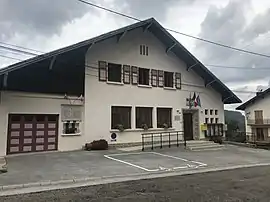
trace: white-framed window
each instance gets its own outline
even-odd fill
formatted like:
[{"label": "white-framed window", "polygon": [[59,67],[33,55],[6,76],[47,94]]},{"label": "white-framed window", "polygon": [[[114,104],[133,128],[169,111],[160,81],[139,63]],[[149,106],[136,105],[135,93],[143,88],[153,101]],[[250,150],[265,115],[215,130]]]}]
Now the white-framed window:
[{"label": "white-framed window", "polygon": [[145,125],[149,128],[153,128],[153,107],[136,107],[136,128],[141,128]]},{"label": "white-framed window", "polygon": [[122,106],[112,106],[111,109],[111,129],[118,129],[119,125],[123,125],[121,126],[125,129],[131,129],[131,113],[132,107]]},{"label": "white-framed window", "polygon": [[122,81],[122,66],[121,64],[109,63],[108,64],[108,81],[111,82],[116,82],[121,83]]},{"label": "white-framed window", "polygon": [[80,127],[80,126],[82,119],[82,106],[78,105],[62,105],[61,108],[61,119],[63,126],[63,134],[77,134],[81,132]]},{"label": "white-framed window", "polygon": [[149,80],[150,76],[150,69],[143,68],[139,68],[139,77],[138,84],[143,85],[150,85],[150,80],[149,82],[150,78]]},{"label": "white-framed window", "polygon": [[63,134],[77,134],[81,132],[80,129],[80,122],[78,121],[65,121],[63,124]]},{"label": "white-framed window", "polygon": [[164,71],[164,87],[166,87],[173,88],[173,83],[174,85],[173,79],[174,81],[173,77],[174,79],[174,74],[175,73],[171,72]]},{"label": "white-framed window", "polygon": [[157,128],[164,128],[166,123],[167,127],[171,128],[172,126],[172,108],[159,108],[158,106],[157,111]]}]

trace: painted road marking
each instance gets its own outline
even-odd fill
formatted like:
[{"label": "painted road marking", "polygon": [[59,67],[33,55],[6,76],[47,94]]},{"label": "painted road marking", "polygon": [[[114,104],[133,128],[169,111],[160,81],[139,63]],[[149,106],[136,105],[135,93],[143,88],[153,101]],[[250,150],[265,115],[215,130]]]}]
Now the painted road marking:
[{"label": "painted road marking", "polygon": [[[203,166],[207,166],[207,164],[201,162],[195,161],[193,161],[186,159],[174,156],[164,154],[156,152],[138,152],[136,153],[120,153],[114,154],[104,155],[104,157],[118,162],[123,163],[130,166],[149,172],[166,171],[171,171],[181,169],[186,169],[191,168],[196,169]],[[155,169],[149,169],[142,166],[137,165],[111,156],[118,156],[137,155],[144,155],[146,154],[152,154],[175,159],[182,161],[187,162],[186,166],[182,166],[170,168],[162,167],[164,166],[159,166],[159,168]],[[196,164],[198,165],[196,165],[188,164],[188,162],[190,162]]]},{"label": "painted road marking", "polygon": [[131,166],[134,167],[141,169],[148,172],[152,172],[159,171],[159,169],[148,169],[141,166],[139,166],[135,164],[130,163],[116,158],[110,157],[109,155],[105,155],[103,156],[109,159],[123,163]]}]

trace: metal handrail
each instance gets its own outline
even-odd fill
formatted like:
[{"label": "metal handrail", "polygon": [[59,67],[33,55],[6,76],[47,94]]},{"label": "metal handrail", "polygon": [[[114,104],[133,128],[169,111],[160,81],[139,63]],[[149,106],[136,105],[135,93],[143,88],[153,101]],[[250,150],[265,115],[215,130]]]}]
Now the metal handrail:
[{"label": "metal handrail", "polygon": [[265,123],[265,125],[269,124],[270,126],[270,119],[248,119],[247,122],[248,125],[264,125]]},{"label": "metal handrail", "polygon": [[[169,147],[170,149],[171,145],[171,141],[172,143],[171,137],[176,136],[176,143],[177,147],[179,147],[179,136],[180,134],[183,138],[185,148],[186,146],[186,139],[184,135],[184,132],[182,131],[166,131],[161,132],[154,132],[144,133],[140,136],[142,136],[142,151],[144,151],[145,147],[145,140],[150,139],[151,139],[151,148],[153,151],[154,147],[154,142],[155,137],[157,137],[159,138],[159,142],[160,146],[158,147],[163,148],[164,142],[164,137],[168,137]],[[173,141],[174,143],[175,141],[175,140]]]}]

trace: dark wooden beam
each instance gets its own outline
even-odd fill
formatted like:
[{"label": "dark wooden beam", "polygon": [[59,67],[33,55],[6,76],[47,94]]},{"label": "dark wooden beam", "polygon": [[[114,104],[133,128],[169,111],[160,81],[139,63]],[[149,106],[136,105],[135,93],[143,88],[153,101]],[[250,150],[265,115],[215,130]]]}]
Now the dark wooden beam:
[{"label": "dark wooden beam", "polygon": [[151,27],[153,23],[152,22],[148,24],[143,30],[143,32],[145,32]]},{"label": "dark wooden beam", "polygon": [[216,81],[215,79],[209,82],[205,82],[205,87],[207,87]]},{"label": "dark wooden beam", "polygon": [[198,62],[196,62],[196,63],[188,67],[187,66],[187,71],[189,71],[190,70],[198,64]]},{"label": "dark wooden beam", "polygon": [[166,53],[167,53],[173,49],[177,44],[175,43],[166,49]]}]

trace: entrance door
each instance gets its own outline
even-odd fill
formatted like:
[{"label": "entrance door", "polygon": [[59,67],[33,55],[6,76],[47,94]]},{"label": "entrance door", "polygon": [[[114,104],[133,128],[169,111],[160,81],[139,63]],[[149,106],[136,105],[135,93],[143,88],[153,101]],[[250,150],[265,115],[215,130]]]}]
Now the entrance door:
[{"label": "entrance door", "polygon": [[184,126],[184,135],[186,140],[193,140],[193,128],[192,113],[185,113],[183,114]]},{"label": "entrance door", "polygon": [[57,150],[58,140],[58,115],[48,114],[9,114],[8,131],[8,137],[7,154],[23,153],[28,152],[33,152],[48,151]]},{"label": "entrance door", "polygon": [[264,133],[263,128],[256,128],[257,140],[258,141],[264,141]]}]

